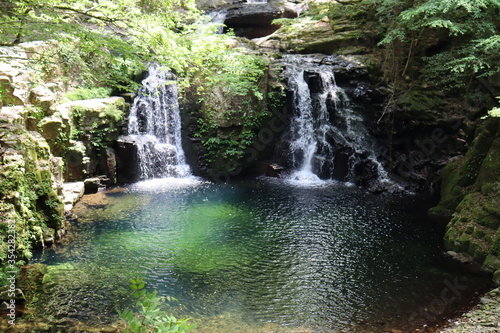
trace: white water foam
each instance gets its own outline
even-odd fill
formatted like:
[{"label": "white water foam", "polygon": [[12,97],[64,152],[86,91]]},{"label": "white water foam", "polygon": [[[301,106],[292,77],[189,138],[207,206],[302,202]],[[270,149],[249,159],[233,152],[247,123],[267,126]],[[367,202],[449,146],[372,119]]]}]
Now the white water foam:
[{"label": "white water foam", "polygon": [[[322,181],[318,175],[330,175],[330,178],[334,173],[334,161],[337,156],[334,145],[334,141],[341,146],[349,148],[352,152],[348,159],[346,179],[343,181],[349,182],[355,180],[356,166],[364,160],[368,160],[376,166],[379,183],[386,185],[393,184],[381,162],[377,159],[377,147],[363,123],[363,118],[355,109],[346,91],[337,85],[332,65],[318,64],[298,55],[290,55],[285,58],[285,74],[288,79],[289,88],[293,91],[293,106],[295,114],[291,121],[290,128],[290,150],[294,172],[289,175],[290,181],[306,185],[314,185]],[[321,91],[313,91],[306,76],[314,76],[318,82]],[[336,124],[331,123],[331,108],[335,111]]]},{"label": "white water foam", "polygon": [[210,182],[201,178],[193,176],[183,177],[184,178],[172,177],[152,179],[141,181],[133,184],[128,187],[128,190],[132,192],[146,192],[157,193],[173,191],[200,186],[205,184],[209,184]]},{"label": "white water foam", "polygon": [[181,121],[178,100],[178,91],[174,75],[157,65],[153,65],[149,69],[147,78],[142,81],[142,86],[134,100],[129,117],[128,133],[130,139],[136,143],[139,161],[140,179],[146,179],[176,177],[187,177],[192,174],[186,161],[181,140]]}]

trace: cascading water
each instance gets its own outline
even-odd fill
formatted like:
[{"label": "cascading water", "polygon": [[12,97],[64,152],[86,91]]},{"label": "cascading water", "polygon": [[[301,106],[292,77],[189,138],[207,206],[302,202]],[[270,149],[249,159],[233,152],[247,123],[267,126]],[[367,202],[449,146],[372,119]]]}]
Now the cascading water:
[{"label": "cascading water", "polygon": [[217,10],[209,12],[207,14],[210,18],[210,22],[217,25],[217,33],[221,35],[224,31],[224,22],[227,16],[227,12],[224,8],[223,10]]},{"label": "cascading water", "polygon": [[378,148],[374,139],[370,135],[365,125],[362,115],[357,112],[346,91],[337,85],[334,72],[336,67],[331,63],[326,63],[302,56],[294,55],[284,57],[285,75],[288,80],[288,85],[293,94],[292,106],[294,115],[291,121],[288,136],[292,167],[295,171],[289,176],[292,180],[304,183],[318,182],[322,179],[336,179],[348,182],[355,182],[357,175],[363,167],[369,168],[376,174],[377,182],[385,186],[393,184],[382,164],[378,159]]},{"label": "cascading water", "polygon": [[127,140],[132,141],[136,144],[138,157],[140,177],[141,180],[156,178],[179,177],[185,177],[190,175],[190,169],[187,164],[181,142],[181,121],[178,103],[178,92],[174,75],[156,65],[149,67],[148,76],[142,81],[142,85],[130,111]]}]

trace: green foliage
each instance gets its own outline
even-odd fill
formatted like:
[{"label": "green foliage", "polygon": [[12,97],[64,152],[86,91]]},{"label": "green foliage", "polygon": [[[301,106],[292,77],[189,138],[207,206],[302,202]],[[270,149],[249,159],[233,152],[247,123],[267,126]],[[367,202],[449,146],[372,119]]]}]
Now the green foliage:
[{"label": "green foliage", "polygon": [[[14,150],[18,149],[18,155],[3,155],[0,179],[0,244],[0,280],[6,276],[1,274],[10,270],[6,260],[8,252],[7,243],[7,227],[9,223],[15,225],[16,237],[16,246],[15,250],[16,262],[16,267],[22,266],[32,255],[32,247],[43,242],[43,233],[49,227],[56,229],[62,225],[63,204],[52,187],[53,183],[49,169],[49,156],[46,146],[40,145],[37,140],[21,127],[11,129],[11,136],[7,139],[6,147]],[[22,160],[18,156],[22,154]]]},{"label": "green foliage", "polygon": [[97,153],[100,154],[102,150],[108,147],[112,141],[116,138],[119,126],[121,126],[124,115],[123,105],[117,104],[109,104],[98,113],[94,110],[85,108],[81,106],[76,106],[72,108],[70,114],[73,126],[71,128],[71,139],[79,141],[83,135],[88,137],[92,146],[97,149]]},{"label": "green foliage", "polygon": [[105,98],[110,96],[112,91],[111,88],[99,87],[95,88],[79,88],[66,94],[66,97],[73,101],[78,100],[85,100],[97,98]]},{"label": "green foliage", "polygon": [[487,112],[492,117],[500,117],[500,108],[498,107],[496,107]]},{"label": "green foliage", "polygon": [[38,121],[42,120],[45,115],[43,110],[39,107],[31,106],[25,106],[25,107],[27,110],[28,111],[27,116],[28,119],[33,119]]},{"label": "green foliage", "polygon": [[[492,109],[488,111],[488,115],[481,118],[484,119],[485,119],[489,117],[500,117],[500,108],[498,107],[493,107]],[[497,98],[500,102],[500,97],[498,97]]]},{"label": "green foliage", "polygon": [[473,78],[492,78],[500,72],[500,38],[498,20],[500,2],[495,0],[364,0],[349,5],[335,4],[331,6],[330,15],[348,14],[352,17],[362,17],[370,21],[364,26],[371,32],[379,33],[380,39],[379,45],[385,48],[385,77],[390,79],[401,87],[401,78],[410,75],[415,78],[423,74],[426,81],[439,86],[440,90],[452,92],[467,92]]},{"label": "green foliage", "polygon": [[295,19],[291,18],[281,18],[277,19],[274,19],[272,22],[273,25],[278,25],[283,27],[284,26],[291,26],[294,22],[295,24]]},{"label": "green foliage", "polygon": [[[162,304],[165,298],[157,296],[157,290],[151,293],[144,289],[146,285],[140,277],[135,279],[130,279],[130,286],[133,297],[138,300],[136,304],[140,311],[135,311],[128,309],[118,312],[120,317],[127,325],[126,333],[137,333],[156,332],[160,333],[175,332],[185,332],[194,328],[197,324],[187,324],[188,319],[177,319],[162,309]],[[172,298],[167,298],[167,300],[175,300]]]},{"label": "green foliage", "polygon": [[193,39],[188,51],[193,55],[189,60],[191,64],[185,72],[184,90],[188,98],[197,100],[199,105],[198,130],[196,136],[202,138],[202,143],[205,149],[204,160],[210,164],[219,161],[226,165],[237,168],[243,158],[248,147],[252,145],[258,129],[262,122],[269,114],[266,109],[265,78],[269,62],[265,57],[259,55],[244,47],[230,35],[213,35],[210,30],[206,30],[203,34]]},{"label": "green foliage", "polygon": [[[496,0],[457,0],[453,1],[447,0],[417,1],[417,5],[403,10],[395,19],[395,23],[389,30],[381,43],[389,43],[397,39],[404,42],[414,39],[422,40],[429,37],[429,34],[437,34],[441,31],[447,32],[448,38],[452,38],[453,44],[450,51],[431,56],[429,61],[444,71],[454,74],[465,73],[469,75],[490,76],[500,71],[498,67],[500,44],[497,26],[498,11],[500,7],[500,3]],[[457,75],[455,79],[460,80],[464,76]]]},{"label": "green foliage", "polygon": [[[126,90],[135,90],[137,86],[134,81],[134,76],[144,70],[143,63],[151,59],[152,51],[169,56],[178,51],[176,47],[172,48],[171,39],[165,40],[166,45],[156,50],[158,43],[151,43],[160,33],[170,37],[175,35],[174,30],[181,31],[188,22],[192,22],[199,16],[192,0],[173,0],[169,1],[149,0],[100,0],[97,6],[94,0],[8,0],[0,4],[0,45],[14,45],[21,42],[39,40],[52,41],[52,47],[33,57],[32,62],[50,78],[55,72],[57,76],[64,76],[67,83],[89,86],[106,86]],[[168,48],[170,52],[163,52]]]}]

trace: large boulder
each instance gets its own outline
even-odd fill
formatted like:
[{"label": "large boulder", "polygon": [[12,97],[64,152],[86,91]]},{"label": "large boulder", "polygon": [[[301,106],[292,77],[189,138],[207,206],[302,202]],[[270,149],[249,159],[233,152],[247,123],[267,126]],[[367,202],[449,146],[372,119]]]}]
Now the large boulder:
[{"label": "large boulder", "polygon": [[82,180],[90,175],[106,174],[115,179],[116,170],[115,163],[107,148],[111,147],[119,136],[123,125],[123,118],[128,110],[128,105],[122,97],[111,97],[107,98],[73,101],[56,106],[56,114],[67,114],[71,120],[71,138],[75,141],[69,142],[69,136],[66,145],[65,156],[67,164],[66,178],[70,181]]},{"label": "large boulder", "polygon": [[272,1],[266,2],[247,3],[234,5],[225,8],[225,17],[224,24],[229,29],[233,29],[236,36],[250,38],[256,38],[266,36],[271,34],[279,28],[279,25],[272,25],[273,20],[281,18],[293,18],[297,17],[300,11],[299,6],[295,3],[284,1]]},{"label": "large boulder", "polygon": [[134,137],[130,136],[123,136],[118,139],[116,143],[116,167],[117,181],[120,183],[132,183],[136,182],[140,180],[140,173],[138,155],[138,149],[137,144]]},{"label": "large boulder", "polygon": [[370,45],[369,41],[361,37],[361,32],[356,23],[345,21],[331,21],[327,17],[317,20],[310,17],[303,17],[284,24],[272,34],[253,40],[261,47],[275,49],[284,52],[308,54],[311,53],[336,54],[345,54],[366,53],[366,47]]},{"label": "large boulder", "polygon": [[[452,215],[451,221],[446,225],[445,244],[448,249],[462,256],[467,256],[482,265],[482,270],[493,273],[497,278],[500,274],[500,208],[498,201],[500,194],[500,118],[490,118],[478,128],[473,144],[464,157],[448,165],[443,172],[441,200],[438,206],[430,210],[432,216]],[[495,283],[500,283],[496,277]]]},{"label": "large boulder", "polygon": [[237,37],[256,38],[266,36],[272,33],[278,29],[280,25],[272,25],[273,20],[283,18],[296,18],[305,8],[305,3],[298,1],[270,0],[268,1],[249,1],[245,2],[235,1],[214,1],[199,1],[198,7],[207,10],[217,23],[223,23],[226,29],[232,29]]}]

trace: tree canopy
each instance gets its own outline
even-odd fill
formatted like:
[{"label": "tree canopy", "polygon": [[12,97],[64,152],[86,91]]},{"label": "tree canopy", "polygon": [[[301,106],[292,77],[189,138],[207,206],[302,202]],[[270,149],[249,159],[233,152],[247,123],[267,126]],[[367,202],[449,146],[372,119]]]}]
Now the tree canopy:
[{"label": "tree canopy", "polygon": [[485,84],[490,81],[498,81],[497,77],[500,71],[500,0],[361,0],[349,6],[334,4],[330,11],[334,15],[350,14],[354,18],[364,20],[366,28],[376,32],[380,37],[378,45],[390,51],[386,54],[387,72],[392,73],[388,76],[424,75],[425,79],[438,85],[442,90],[457,91],[469,86],[473,79],[478,79]]}]

